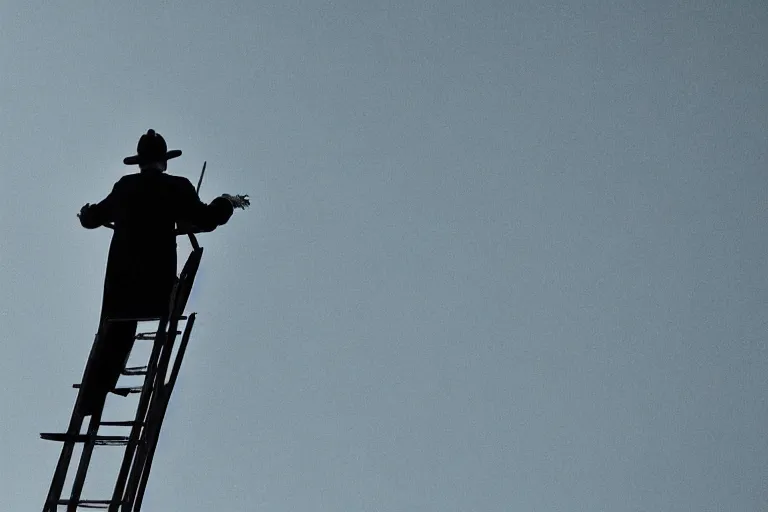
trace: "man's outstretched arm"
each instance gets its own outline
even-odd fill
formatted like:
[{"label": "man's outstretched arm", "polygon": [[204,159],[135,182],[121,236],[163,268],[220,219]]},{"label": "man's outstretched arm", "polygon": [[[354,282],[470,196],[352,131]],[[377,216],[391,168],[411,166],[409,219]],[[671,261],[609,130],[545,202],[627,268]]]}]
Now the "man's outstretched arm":
[{"label": "man's outstretched arm", "polygon": [[226,224],[233,214],[234,208],[233,203],[224,196],[217,197],[209,204],[202,202],[191,183],[185,179],[182,183],[180,193],[182,197],[179,215],[179,226],[181,231],[189,233],[210,232],[222,225]]}]

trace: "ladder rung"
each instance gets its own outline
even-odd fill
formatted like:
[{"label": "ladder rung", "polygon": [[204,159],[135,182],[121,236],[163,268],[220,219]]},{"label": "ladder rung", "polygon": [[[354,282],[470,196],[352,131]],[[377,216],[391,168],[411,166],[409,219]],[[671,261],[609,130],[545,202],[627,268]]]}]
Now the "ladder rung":
[{"label": "ladder rung", "polygon": [[[78,507],[86,508],[99,509],[106,509],[114,503],[110,500],[80,500],[76,502]],[[66,506],[70,505],[73,500],[59,500],[56,505]]]},{"label": "ladder rung", "polygon": [[147,366],[140,366],[138,367],[126,367],[122,372],[123,375],[128,376],[147,375]]},{"label": "ladder rung", "polygon": [[[143,390],[141,386],[137,386],[135,387],[121,387],[113,388],[110,392],[117,395],[121,396],[126,397],[130,394],[134,394],[139,393]],[[73,384],[72,387],[78,390],[81,386],[81,384]]]},{"label": "ladder rung", "polygon": [[139,421],[140,422],[134,421],[101,421],[99,424],[102,426],[122,426],[131,427],[136,425],[143,426],[143,422]]},{"label": "ladder rung", "polygon": [[[139,333],[135,336],[135,340],[153,340],[155,339],[157,335],[157,331],[153,331],[155,332],[143,332]],[[182,332],[177,330],[175,334],[179,336]]]},{"label": "ladder rung", "polygon": [[83,443],[93,439],[95,445],[117,445],[126,444],[129,438],[126,436],[95,436],[93,437],[86,434],[49,433],[41,433],[40,435],[41,439],[59,442],[68,442]]},{"label": "ladder rung", "polygon": [[[105,320],[108,323],[133,322],[158,322],[163,318],[159,317],[135,317],[131,318],[130,317],[126,318],[109,318]],[[174,318],[179,321],[187,320],[187,316],[182,315]]]},{"label": "ladder rung", "polygon": [[88,434],[78,434],[56,433],[41,433],[40,435],[41,439],[59,442],[84,442],[88,440]]},{"label": "ladder rung", "polygon": [[120,387],[112,389],[111,392],[118,395],[125,397],[130,394],[134,394],[141,393],[143,387],[139,386],[134,387]]},{"label": "ladder rung", "polygon": [[128,444],[129,438],[128,436],[97,436],[94,443],[95,445],[106,446],[124,446]]}]

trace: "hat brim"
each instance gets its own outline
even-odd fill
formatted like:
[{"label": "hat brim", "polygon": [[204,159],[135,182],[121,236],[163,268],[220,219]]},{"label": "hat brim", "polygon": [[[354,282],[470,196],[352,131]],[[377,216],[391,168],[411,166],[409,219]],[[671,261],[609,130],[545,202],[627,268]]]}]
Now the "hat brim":
[{"label": "hat brim", "polygon": [[[148,160],[143,158],[139,155],[132,155],[134,156],[125,157],[123,161],[125,165],[135,165],[143,163]],[[169,160],[181,156],[182,152],[181,150],[172,150],[167,152],[165,156],[165,160]]]}]

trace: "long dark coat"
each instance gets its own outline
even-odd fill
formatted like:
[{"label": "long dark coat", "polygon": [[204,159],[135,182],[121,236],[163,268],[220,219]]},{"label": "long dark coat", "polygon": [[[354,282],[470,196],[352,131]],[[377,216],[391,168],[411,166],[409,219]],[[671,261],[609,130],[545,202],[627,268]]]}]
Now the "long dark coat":
[{"label": "long dark coat", "polygon": [[91,229],[113,222],[114,230],[108,257],[101,317],[136,316],[160,316],[167,306],[176,273],[176,240],[175,231],[177,223],[192,225],[196,231],[211,231],[229,220],[234,210],[227,199],[217,198],[209,206],[201,201],[189,180],[157,171],[143,171],[139,173],[125,176],[116,183],[111,193],[98,204],[90,206],[80,217],[81,225]]},{"label": "long dark coat", "polygon": [[211,231],[229,220],[233,212],[231,203],[220,196],[209,205],[202,202],[188,179],[156,171],[145,171],[125,176],[116,183],[111,193],[102,201],[85,209],[79,217],[83,227],[93,229],[114,222],[114,232],[110,246],[104,285],[99,346],[92,366],[89,390],[82,403],[86,414],[92,413],[105,393],[114,386],[132,345],[136,327],[135,321],[104,329],[104,320],[108,318],[136,318],[159,317],[167,313],[170,297],[176,277],[176,228],[178,223],[197,232]]}]

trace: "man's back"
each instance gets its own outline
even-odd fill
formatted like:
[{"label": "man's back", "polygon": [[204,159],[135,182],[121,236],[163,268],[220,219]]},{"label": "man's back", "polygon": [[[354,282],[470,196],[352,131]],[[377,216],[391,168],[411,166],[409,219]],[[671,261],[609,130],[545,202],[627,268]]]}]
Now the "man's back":
[{"label": "man's back", "polygon": [[185,183],[191,190],[192,184],[184,178],[157,172],[142,172],[125,176],[117,183],[113,192],[116,196],[111,209],[116,231],[135,231],[173,233],[176,221],[183,217],[184,209],[184,205],[191,202],[189,197],[184,198],[186,190]]}]

